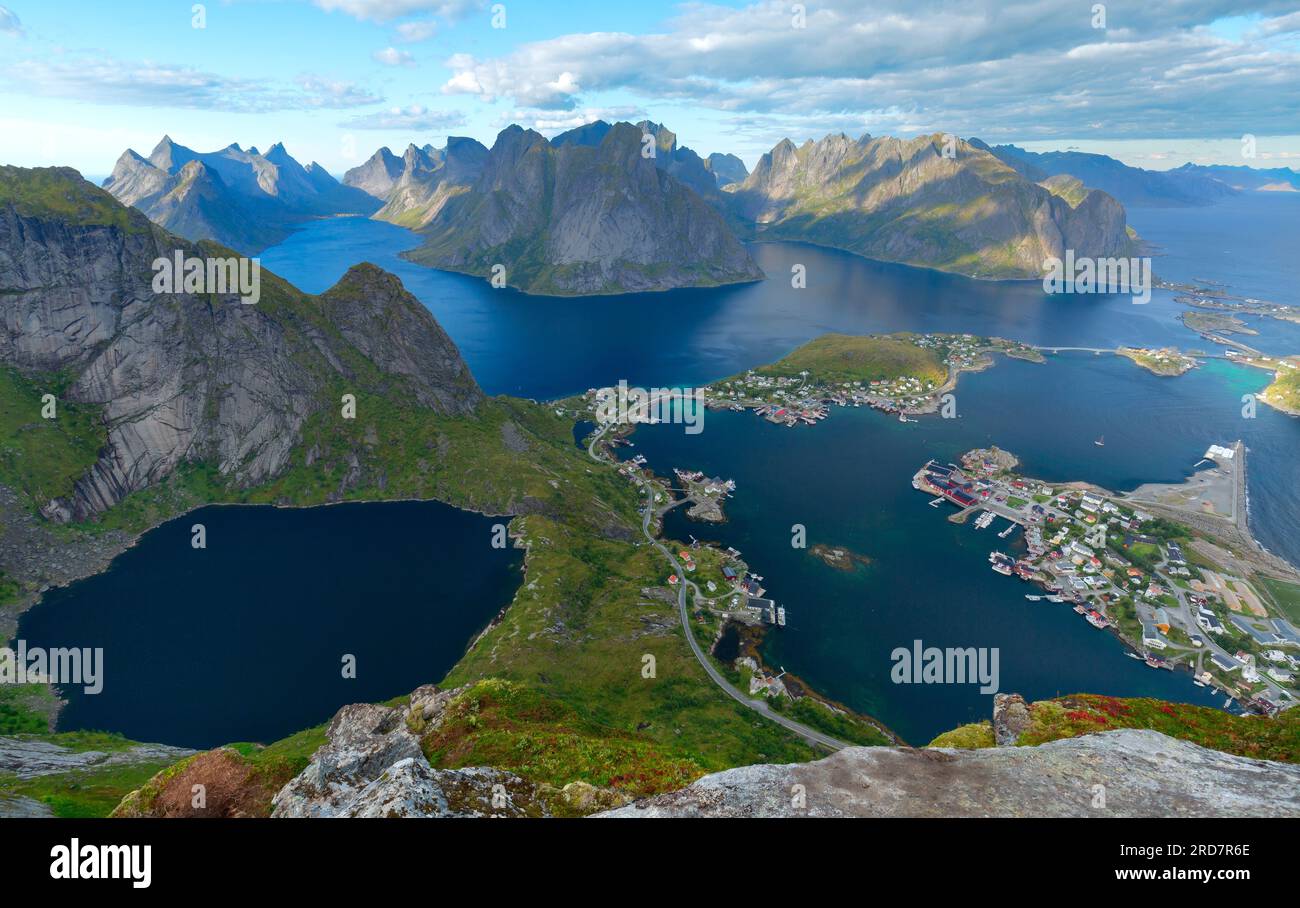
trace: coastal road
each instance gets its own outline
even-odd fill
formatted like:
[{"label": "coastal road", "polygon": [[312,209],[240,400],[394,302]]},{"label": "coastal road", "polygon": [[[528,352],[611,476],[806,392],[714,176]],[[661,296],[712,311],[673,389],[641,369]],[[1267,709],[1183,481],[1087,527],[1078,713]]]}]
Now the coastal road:
[{"label": "coastal road", "polygon": [[[699,644],[690,626],[687,604],[687,581],[684,571],[672,553],[650,530],[654,514],[655,486],[647,482],[647,503],[643,517],[642,532],[651,545],[663,554],[680,580],[678,587],[678,608],[683,633],[697,660],[715,684],[736,701],[810,742],[822,745],[832,750],[838,750],[853,746],[791,719],[775,711],[765,702],[753,699],[736,688],[717,670]],[[602,426],[589,443],[588,452],[594,461],[604,462],[596,451],[596,446],[603,437],[609,426]]]}]

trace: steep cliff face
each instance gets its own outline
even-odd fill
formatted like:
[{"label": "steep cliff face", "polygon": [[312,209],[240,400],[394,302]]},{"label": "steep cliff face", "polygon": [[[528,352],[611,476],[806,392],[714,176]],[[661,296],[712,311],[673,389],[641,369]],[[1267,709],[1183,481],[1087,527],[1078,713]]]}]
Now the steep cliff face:
[{"label": "steep cliff face", "polygon": [[984,278],[1040,278],[1043,260],[1072,248],[1077,256],[1121,256],[1134,254],[1122,206],[1104,193],[1092,191],[1077,206],[1026,178],[983,149],[957,140],[952,157],[946,155],[943,135],[907,140],[864,136],[856,141],[840,133],[797,147],[786,139],[765,156],[743,183],[728,187],[733,208],[767,237],[803,240],[849,250],[866,256],[948,270]]},{"label": "steep cliff face", "polygon": [[684,286],[704,286],[759,279],[762,274],[720,215],[698,195],[642,153],[642,129],[621,122],[609,128],[595,145],[578,142],[550,143],[538,133],[513,126],[500,133],[479,176],[467,190],[450,199],[424,229],[426,244],[409,255],[413,260],[433,266],[488,276],[496,264],[504,267],[507,284],[532,292],[561,295],[669,289]]},{"label": "steep cliff face", "polygon": [[68,377],[66,400],[101,407],[108,440],[70,498],[45,502],[46,515],[61,520],[87,517],[164,478],[184,462],[205,462],[235,483],[249,487],[283,470],[305,421],[317,413],[339,412],[339,392],[392,391],[396,385],[438,415],[455,416],[473,412],[482,395],[455,347],[425,307],[407,293],[397,279],[370,265],[358,265],[319,298],[303,294],[268,272],[261,272],[261,302],[245,306],[237,294],[155,294],[151,264],[156,258],[228,256],[230,251],[193,244],[167,233],[68,170],[0,168],[0,293],[7,301],[0,315],[0,362],[29,375],[58,373]]},{"label": "steep cliff face", "polygon": [[488,149],[472,138],[450,137],[445,148],[409,146],[402,158],[400,174],[386,193],[384,206],[375,214],[375,218],[414,228],[422,227],[436,217],[449,200],[467,189],[480,176],[489,154]]},{"label": "steep cliff face", "polygon": [[245,150],[234,144],[215,152],[201,153],[177,144],[165,135],[147,159],[129,149],[120,156],[104,187],[125,205],[136,207],[170,232],[192,240],[211,240],[249,254],[283,239],[293,224],[309,217],[344,213],[371,214],[378,204],[360,189],[342,185],[316,163],[303,167],[278,143],[263,154],[252,148]]},{"label": "steep cliff face", "polygon": [[848,748],[822,760],[806,764],[746,766],[707,776],[680,791],[662,795],[597,815],[619,817],[1043,817],[1300,816],[1300,766],[1227,755],[1145,730],[1120,730],[1063,740],[1032,747],[1003,747],[975,750],[886,748]]}]

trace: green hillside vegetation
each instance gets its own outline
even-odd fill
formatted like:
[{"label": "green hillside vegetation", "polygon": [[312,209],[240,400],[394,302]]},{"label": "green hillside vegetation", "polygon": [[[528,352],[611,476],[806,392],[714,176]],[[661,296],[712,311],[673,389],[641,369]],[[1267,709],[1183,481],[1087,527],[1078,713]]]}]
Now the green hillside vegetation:
[{"label": "green hillside vegetation", "polygon": [[66,167],[26,168],[3,165],[0,169],[0,204],[12,202],[20,216],[54,218],[75,226],[112,226],[134,233],[158,230],[142,213],[122,205],[107,192],[82,179],[76,171]]},{"label": "green hillside vegetation", "polygon": [[[1030,746],[1091,733],[1123,728],[1149,729],[1208,748],[1251,758],[1300,764],[1300,712],[1288,709],[1272,719],[1260,716],[1239,716],[1213,708],[1166,702],[1149,698],[1119,698],[1086,694],[1078,694],[1029,704],[1031,724],[1019,735],[1016,745]],[[991,725],[985,722],[960,727],[937,737],[929,747],[994,747]]]},{"label": "green hillside vegetation", "polygon": [[[70,495],[75,481],[85,475],[94,463],[107,435],[97,407],[78,404],[65,400],[69,376],[52,375],[25,377],[10,368],[0,367],[0,484],[22,493],[35,509],[55,498]],[[43,394],[55,395],[56,419],[43,419]]]},{"label": "green hillside vegetation", "polygon": [[823,335],[801,346],[777,362],[754,370],[761,375],[794,377],[807,370],[810,382],[835,383],[859,381],[864,382],[910,376],[942,383],[947,377],[947,370],[935,350],[916,346],[906,334],[882,336],[876,335],[848,335],[831,333]]}]

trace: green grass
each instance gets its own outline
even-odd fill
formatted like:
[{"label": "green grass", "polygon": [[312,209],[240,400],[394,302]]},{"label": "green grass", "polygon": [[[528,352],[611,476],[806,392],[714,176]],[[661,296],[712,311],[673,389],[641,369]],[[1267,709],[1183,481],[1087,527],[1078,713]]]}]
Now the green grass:
[{"label": "green grass", "polygon": [[673,742],[667,746],[631,732],[616,731],[586,719],[579,711],[522,684],[494,679],[480,682],[451,702],[438,729],[424,736],[421,746],[432,765],[441,769],[488,765],[514,772],[530,780],[559,788],[576,781],[619,789],[632,796],[643,796],[683,787],[704,773],[704,769]]},{"label": "green grass", "polygon": [[0,684],[0,735],[33,734],[43,734],[49,731],[50,718],[54,712],[56,701],[52,688],[42,684]]},{"label": "green grass", "polygon": [[865,746],[884,746],[894,743],[880,729],[868,722],[847,714],[834,712],[811,697],[800,697],[787,705],[782,711],[784,715],[847,743]]},{"label": "green grass", "polygon": [[1165,702],[1149,698],[1120,698],[1081,694],[1030,704],[1031,723],[1016,742],[1021,745],[1032,745],[1094,732],[1120,728],[1150,729],[1209,748],[1248,757],[1295,763],[1300,762],[1300,712],[1289,710],[1274,718],[1258,716],[1238,716],[1213,708]]},{"label": "green grass", "polygon": [[[524,583],[500,624],[490,630],[439,685],[447,689],[493,677],[516,681],[572,708],[585,722],[678,752],[708,771],[754,762],[805,760],[813,752],[789,733],[733,701],[713,685],[692,654],[678,624],[675,604],[666,594],[666,569],[661,555],[648,547],[595,537],[536,514],[517,520],[512,530],[521,533],[530,546]],[[643,656],[654,656],[655,678],[642,677]]]},{"label": "green grass", "polygon": [[13,204],[19,216],[53,219],[80,226],[110,226],[137,233],[155,230],[146,217],[134,209],[123,206],[106,191],[82,179],[72,169],[54,167],[29,169],[0,165],[0,205]]},{"label": "green grass", "polygon": [[166,763],[142,763],[136,764],[107,766],[22,780],[0,772],[0,791],[37,800],[50,806],[55,816],[67,818],[105,817],[113,810],[125,795],[147,783],[154,775],[166,767]]},{"label": "green grass", "polygon": [[796,376],[805,371],[810,372],[809,381],[827,383],[862,382],[911,376],[941,384],[947,377],[947,371],[935,350],[919,347],[910,342],[907,335],[889,336],[857,336],[831,333],[823,335],[801,346],[777,362],[754,370],[759,374],[775,376]]},{"label": "green grass", "polygon": [[1300,626],[1300,585],[1257,574],[1254,579],[1254,584],[1264,592],[1272,602],[1274,606],[1286,616],[1293,625]]},{"label": "green grass", "polygon": [[[52,499],[70,495],[76,480],[84,476],[97,459],[98,452],[106,441],[107,432],[99,416],[99,408],[71,402],[65,399],[69,378],[61,375],[24,376],[12,369],[0,367],[0,483],[23,494],[34,508],[43,506]],[[56,419],[42,418],[43,396],[48,393],[56,397]]]}]

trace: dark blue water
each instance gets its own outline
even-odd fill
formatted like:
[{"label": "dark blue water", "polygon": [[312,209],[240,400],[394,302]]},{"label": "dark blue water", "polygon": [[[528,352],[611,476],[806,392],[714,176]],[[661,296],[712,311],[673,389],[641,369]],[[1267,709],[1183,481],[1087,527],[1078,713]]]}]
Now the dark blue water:
[{"label": "dark blue water", "polygon": [[[418,245],[418,237],[403,228],[360,218],[337,218],[314,222],[261,256],[264,265],[306,290],[322,292],[357,261],[370,261],[399,275],[406,287],[428,306],[459,347],[485,391],[549,400],[626,379],[631,386],[699,385],[778,358],[804,342],[829,331],[858,334],[900,331],[935,331],[995,334],[1030,343],[1112,348],[1124,344],[1174,345],[1183,348],[1205,348],[1205,343],[1176,319],[1184,309],[1167,291],[1156,291],[1150,304],[1136,305],[1128,295],[1045,295],[1039,282],[986,282],[905,266],[871,261],[846,253],[798,244],[758,244],[751,249],[770,280],[736,287],[603,297],[569,298],[531,297],[509,289],[494,289],[480,279],[433,270],[401,260],[398,253]],[[1246,339],[1268,353],[1300,351],[1300,325],[1269,321],[1266,337]],[[793,264],[807,267],[808,288],[796,291],[788,283]]]},{"label": "dark blue water", "polygon": [[[289,509],[262,507],[208,507],[149,531],[105,572],[49,593],[20,622],[19,636],[31,646],[103,647],[105,668],[103,692],[86,696],[78,686],[61,691],[69,702],[60,717],[59,730],[100,729],[120,732],[131,738],[202,748],[239,740],[271,741],[324,721],[345,703],[383,701],[440,678],[462,656],[467,644],[511,598],[520,581],[521,553],[490,547],[493,520],[434,502],[398,502]],[[191,526],[206,525],[207,549],[191,548]],[[343,655],[356,656],[356,679],[342,677]]]},{"label": "dark blue water", "polygon": [[[1244,422],[1232,396],[1237,388],[1259,388],[1261,374],[1226,363],[1170,382],[1115,358],[1074,354],[1044,366],[1004,360],[987,372],[964,377],[958,391],[959,419],[904,424],[866,409],[832,408],[830,417],[814,428],[775,426],[747,413],[709,412],[703,432],[692,437],[672,425],[639,427],[630,453],[642,453],[661,476],[678,466],[736,479],[739,489],[727,506],[729,522],[717,528],[693,522],[676,510],[669,515],[665,534],[684,540],[690,535],[737,547],[787,613],[787,627],[768,635],[764,656],[772,663],[802,676],[827,694],[882,719],[911,742],[922,743],[955,724],[989,717],[992,699],[972,686],[894,685],[889,678],[891,650],[920,638],[926,645],[999,648],[1003,689],[1038,698],[1082,691],[1220,705],[1223,699],[1193,685],[1188,674],[1153,670],[1126,656],[1118,639],[1092,628],[1066,605],[1027,602],[1030,585],[991,572],[986,557],[993,548],[1009,551],[1012,542],[998,539],[1004,520],[983,531],[947,523],[951,507],[935,508],[909,484],[912,473],[931,457],[947,463],[969,448],[996,444],[1021,456],[1025,473],[1053,481],[1084,479],[1121,491],[1147,481],[1180,481],[1211,442],[1246,437],[1256,477],[1263,451],[1296,451],[1300,423],[1272,412]],[[835,571],[790,544],[793,524],[806,526],[808,543],[843,544],[874,559],[868,570],[848,574]],[[1267,505],[1289,529],[1296,530],[1293,496]],[[1105,431],[1105,448],[1092,444]]]},{"label": "dark blue water", "polygon": [[1300,304],[1300,255],[1297,248],[1297,232],[1300,228],[1300,193],[1253,192],[1234,197],[1211,207],[1191,209],[1161,208],[1129,209],[1129,221],[1143,238],[1150,238],[1162,247],[1152,266],[1163,278],[1188,283],[1204,277],[1228,284],[1236,295],[1292,305]]}]

